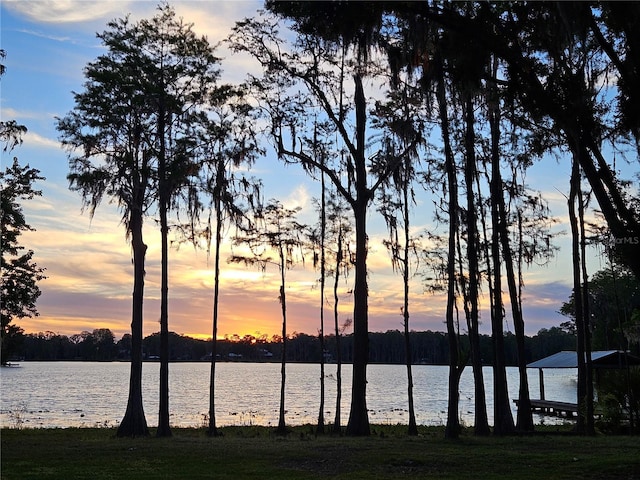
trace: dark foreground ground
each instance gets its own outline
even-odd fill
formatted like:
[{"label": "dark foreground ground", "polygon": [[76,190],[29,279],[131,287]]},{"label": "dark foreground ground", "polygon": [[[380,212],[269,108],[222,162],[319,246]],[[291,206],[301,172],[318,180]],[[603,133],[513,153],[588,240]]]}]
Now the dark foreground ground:
[{"label": "dark foreground ground", "polygon": [[372,437],[314,436],[312,427],[296,427],[285,437],[276,436],[271,429],[260,427],[223,428],[224,436],[209,439],[201,429],[174,429],[172,438],[117,439],[112,429],[91,429],[1,430],[1,480],[32,479],[96,480],[107,479],[261,479],[385,479],[408,478],[469,479],[603,479],[640,480],[640,436],[608,436],[582,437],[565,434],[551,429],[530,436],[477,438],[468,433],[454,441],[444,439],[442,429],[425,427],[417,438],[404,435],[406,427],[374,426]]}]

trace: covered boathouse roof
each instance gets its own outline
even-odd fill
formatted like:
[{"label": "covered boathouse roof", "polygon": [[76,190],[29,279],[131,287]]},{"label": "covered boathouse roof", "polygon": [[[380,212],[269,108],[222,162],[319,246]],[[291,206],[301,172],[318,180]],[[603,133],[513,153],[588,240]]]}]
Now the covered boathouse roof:
[{"label": "covered boathouse roof", "polygon": [[[609,368],[616,369],[625,367],[628,365],[640,365],[640,357],[635,356],[620,350],[607,350],[605,351],[595,351],[591,352],[592,363],[594,368]],[[562,351],[528,364],[527,368],[577,368],[577,352],[573,351]]]}]

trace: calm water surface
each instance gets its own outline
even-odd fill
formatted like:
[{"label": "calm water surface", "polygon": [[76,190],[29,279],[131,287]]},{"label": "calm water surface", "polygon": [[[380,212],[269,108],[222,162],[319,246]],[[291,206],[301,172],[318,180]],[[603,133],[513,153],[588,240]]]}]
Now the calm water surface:
[{"label": "calm water surface", "polygon": [[[22,362],[19,366],[0,369],[0,422],[3,427],[73,427],[116,426],[122,418],[126,407],[129,373],[129,363],[53,362]],[[273,363],[218,363],[217,367],[216,420],[218,426],[245,425],[278,425],[280,365]],[[170,397],[171,425],[178,427],[203,426],[208,411],[209,363],[176,363],[170,365]],[[399,365],[369,365],[367,401],[370,422],[384,424],[408,423],[406,367]],[[286,424],[297,425],[316,422],[319,408],[320,373],[318,364],[287,364]],[[448,366],[415,365],[413,369],[416,418],[420,425],[442,425],[446,423]],[[560,401],[575,402],[576,369],[545,370],[545,398]],[[145,413],[150,426],[157,426],[159,363],[145,363],[143,367],[143,393]],[[460,389],[460,418],[466,425],[472,425],[474,416],[473,378],[470,366],[462,374]],[[332,424],[335,413],[336,365],[326,365],[326,380],[325,421]],[[351,366],[346,364],[343,369],[342,423],[347,424],[350,404]],[[490,366],[484,368],[489,419],[492,424],[492,374]],[[517,368],[508,368],[510,400],[517,398],[518,384]],[[538,370],[529,369],[531,398],[539,398]],[[547,424],[563,420],[535,415],[534,421]]]}]

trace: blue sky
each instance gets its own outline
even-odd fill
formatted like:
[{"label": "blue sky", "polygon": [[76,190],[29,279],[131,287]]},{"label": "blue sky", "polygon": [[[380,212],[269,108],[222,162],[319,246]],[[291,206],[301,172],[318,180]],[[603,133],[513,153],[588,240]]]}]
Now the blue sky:
[{"label": "blue sky", "polygon": [[[73,108],[72,91],[82,91],[83,67],[103,52],[95,33],[105,30],[107,21],[131,13],[133,20],[154,15],[155,1],[3,1],[1,7],[1,48],[6,51],[6,73],[0,84],[2,121],[14,119],[29,128],[23,145],[2,156],[2,169],[16,156],[20,162],[39,169],[46,180],[38,185],[44,195],[24,205],[28,221],[37,231],[24,235],[24,244],[35,251],[36,261],[47,269],[48,279],[41,282],[40,316],[18,322],[27,332],[50,331],[67,334],[104,327],[111,328],[118,337],[129,330],[132,281],[131,254],[117,210],[105,201],[92,220],[81,212],[80,196],[68,190],[66,153],[60,147],[54,121]],[[280,325],[276,272],[263,273],[242,267],[224,265],[219,334],[278,333]],[[170,254],[170,328],[178,333],[210,337],[213,273],[206,252],[184,246]],[[525,317],[528,335],[566,320],[556,313],[571,291],[569,238],[566,234],[559,237],[560,254],[546,267],[527,270],[525,278]],[[388,256],[380,243],[386,234],[379,228],[371,232],[370,290],[371,330],[401,329],[401,279],[389,269]],[[214,44],[226,37],[235,21],[255,14],[262,2],[248,1],[175,1],[175,11]],[[276,196],[289,206],[297,205],[310,213],[317,188],[297,166],[282,167],[271,152],[255,164],[254,175],[263,178],[269,196]],[[316,273],[299,267],[289,274],[290,331],[315,333],[318,328]],[[568,192],[569,160],[545,159],[530,170],[527,179],[531,187],[543,191],[560,223],[553,230],[566,232],[566,200],[561,192]],[[159,234],[150,220],[145,233],[148,246],[145,312],[145,335],[158,330],[159,306]],[[416,330],[444,330],[444,298],[424,293],[421,284],[414,282],[411,327]],[[255,65],[246,57],[233,56],[220,49],[225,81],[241,81],[248,72],[257,72]],[[342,319],[350,317],[349,285],[344,285]],[[413,224],[430,224],[433,218],[424,218],[417,212]],[[595,254],[591,259],[592,273],[603,266]],[[489,318],[485,311],[483,331],[489,332]],[[370,222],[374,227],[382,224],[372,212]]]}]

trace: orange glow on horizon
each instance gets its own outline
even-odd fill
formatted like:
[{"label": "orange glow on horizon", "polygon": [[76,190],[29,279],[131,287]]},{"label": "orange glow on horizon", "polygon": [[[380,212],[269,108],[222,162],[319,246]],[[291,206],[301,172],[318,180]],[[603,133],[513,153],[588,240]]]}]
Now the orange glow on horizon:
[{"label": "orange glow on horizon", "polygon": [[[84,217],[71,222],[75,229],[57,232],[54,214],[46,224],[25,235],[25,240],[36,253],[39,264],[46,266],[48,278],[40,283],[42,295],[38,302],[39,317],[21,319],[15,322],[28,333],[52,331],[67,336],[100,328],[110,328],[117,340],[130,333],[133,272],[130,248],[117,225],[118,217],[111,216],[101,217],[90,222]],[[261,269],[223,262],[220,275],[218,338],[247,335],[271,338],[282,333],[282,313],[278,298],[280,282],[278,268]],[[205,340],[212,337],[213,271],[210,257],[204,252],[190,248],[170,250],[169,309],[169,329],[178,334]],[[386,250],[378,246],[369,253],[369,331],[383,331],[402,328],[402,278],[391,270]],[[319,329],[319,302],[318,272],[307,263],[287,270],[287,331],[316,335]],[[159,332],[160,263],[158,234],[151,228],[147,236],[148,249],[146,263],[143,335]],[[428,294],[419,279],[414,279],[411,286],[410,321],[412,329],[444,331],[444,310],[447,300],[443,294]],[[537,285],[544,285],[546,271],[533,276],[525,291],[528,306],[551,309],[560,302],[552,290],[535,289]],[[340,281],[340,324],[353,317],[353,299],[351,294],[353,275]],[[333,333],[333,291],[328,287],[325,293],[325,333]],[[228,240],[223,247],[223,259],[230,254]],[[483,297],[482,307],[489,303]],[[508,309],[508,296],[504,306]]]}]

